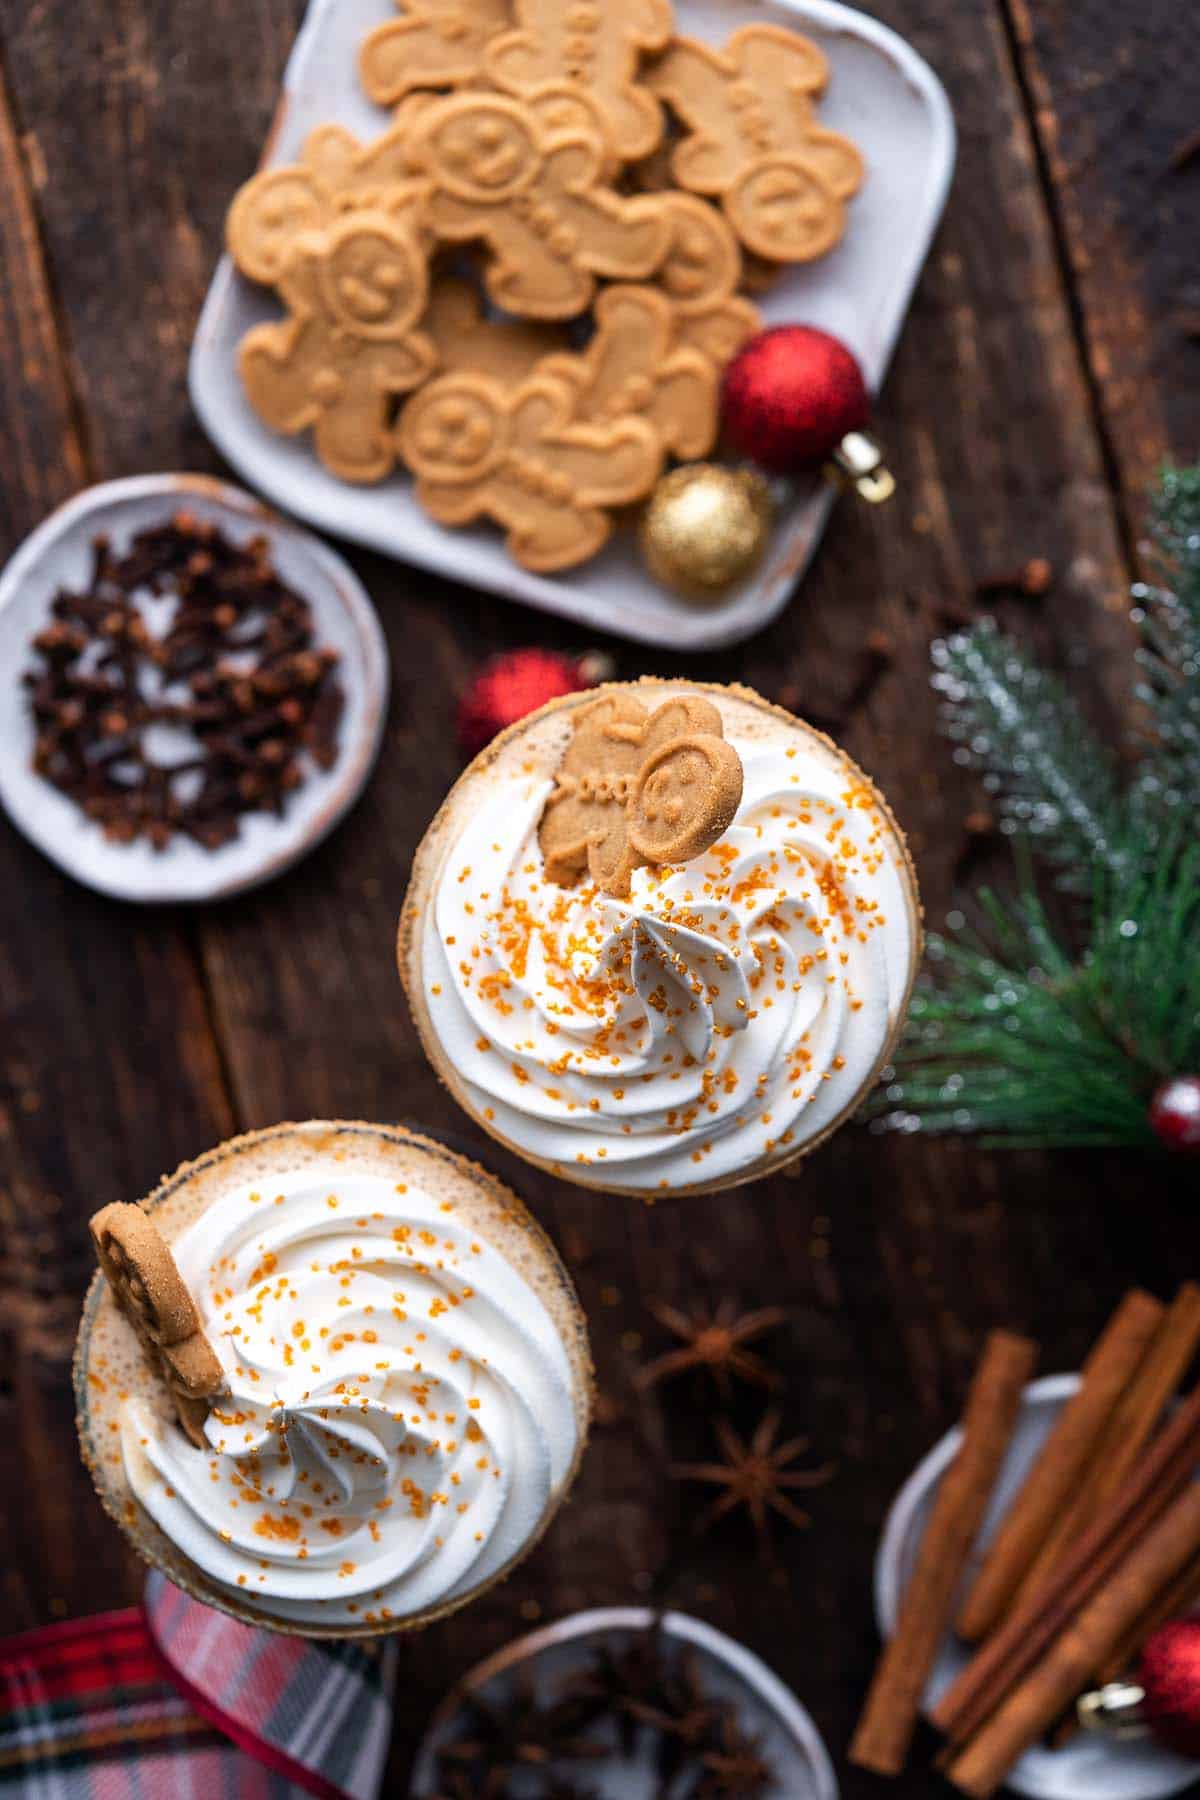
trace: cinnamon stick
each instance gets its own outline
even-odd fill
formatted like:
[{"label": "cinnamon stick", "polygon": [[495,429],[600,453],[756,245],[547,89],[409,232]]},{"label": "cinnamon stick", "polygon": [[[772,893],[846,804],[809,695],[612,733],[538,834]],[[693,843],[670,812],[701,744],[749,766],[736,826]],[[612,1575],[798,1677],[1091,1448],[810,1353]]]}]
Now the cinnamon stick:
[{"label": "cinnamon stick", "polygon": [[1036,1346],[1029,1340],[998,1330],[990,1334],[971,1386],[963,1416],[960,1447],[941,1481],[910,1580],[901,1603],[894,1633],[882,1655],[848,1755],[853,1763],[883,1775],[897,1775],[903,1768],[917,1723],[921,1698],[940,1642],[950,1620],[956,1589],[1005,1457],[1025,1386],[1036,1362]]},{"label": "cinnamon stick", "polygon": [[1121,1303],[1084,1365],[1080,1388],[1063,1409],[1015,1501],[1001,1525],[956,1621],[959,1634],[969,1642],[978,1642],[996,1628],[1014,1600],[1064,1508],[1071,1504],[1083,1471],[1096,1448],[1118,1401],[1141,1363],[1166,1309],[1144,1291],[1132,1290]]},{"label": "cinnamon stick", "polygon": [[1167,1309],[1137,1371],[1116,1404],[1081,1481],[1076,1499],[1065,1509],[1027,1575],[1018,1595],[1018,1603],[1034,1592],[1135,1465],[1200,1348],[1200,1285],[1186,1282]]},{"label": "cinnamon stick", "polygon": [[1135,1661],[1151,1635],[1162,1625],[1191,1611],[1200,1599],[1200,1555],[1197,1555],[1167,1586],[1134,1622],[1131,1628],[1118,1643],[1106,1661],[1100,1665],[1091,1686],[1101,1686],[1121,1678]]},{"label": "cinnamon stick", "polygon": [[1200,1454],[1200,1387],[1189,1396],[1144,1455],[1138,1465],[1038,1593],[1012,1612],[1004,1625],[976,1655],[946,1693],[932,1715],[934,1724],[956,1745],[976,1731],[1107,1578],[1130,1555],[1192,1477]]},{"label": "cinnamon stick", "polygon": [[[1168,1586],[1130,1627],[1106,1661],[1085,1683],[1085,1691],[1126,1678],[1150,1636],[1163,1624],[1192,1610],[1200,1599],[1200,1556],[1198,1556]],[[1050,1738],[1050,1747],[1056,1751],[1074,1740],[1080,1728],[1076,1711],[1074,1706]]]},{"label": "cinnamon stick", "polygon": [[973,1800],[989,1800],[1022,1753],[1039,1738],[1086,1681],[1089,1672],[1102,1663],[1149,1602],[1200,1550],[1200,1483],[1191,1482],[1059,1636],[1030,1676],[1012,1691],[994,1716],[952,1762],[948,1771],[950,1781]]},{"label": "cinnamon stick", "polygon": [[[1103,1665],[1084,1685],[1084,1692],[1133,1677],[1140,1652],[1154,1631],[1170,1620],[1187,1615],[1200,1601],[1200,1555],[1169,1585],[1131,1626]],[[1075,1739],[1081,1729],[1077,1709],[1077,1701],[1048,1738],[1049,1747],[1056,1751],[1065,1747]]]}]

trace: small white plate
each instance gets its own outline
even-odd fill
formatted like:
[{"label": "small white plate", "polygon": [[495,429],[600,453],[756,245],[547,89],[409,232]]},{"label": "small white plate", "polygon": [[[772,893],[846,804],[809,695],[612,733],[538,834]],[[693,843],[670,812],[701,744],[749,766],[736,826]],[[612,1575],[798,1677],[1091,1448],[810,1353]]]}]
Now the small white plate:
[{"label": "small white plate", "polygon": [[[1114,1743],[1081,1733],[1065,1748],[1054,1752],[1039,1746],[1025,1753],[1008,1778],[1007,1787],[1034,1800],[1165,1800],[1200,1780],[1200,1766],[1146,1740]],[[877,1621],[884,1638],[893,1633],[900,1597],[909,1581],[938,1483],[959,1448],[962,1432],[956,1427],[927,1455],[902,1489],[890,1511],[875,1564],[875,1601]],[[1048,1376],[1027,1387],[1013,1438],[966,1581],[1025,1477],[1061,1409],[1080,1384],[1078,1374]],[[966,1649],[948,1636],[940,1651],[923,1702],[928,1714],[969,1659]]]},{"label": "small white plate", "polygon": [[[763,1753],[779,1772],[771,1791],[773,1800],[838,1800],[838,1787],[830,1759],[810,1716],[767,1666],[743,1646],[700,1620],[670,1610],[661,1617],[664,1636],[699,1653],[703,1681],[716,1697],[736,1703],[743,1727],[762,1738]],[[437,1792],[436,1751],[453,1739],[455,1722],[463,1694],[484,1690],[499,1698],[514,1671],[529,1668],[539,1697],[551,1699],[565,1676],[582,1666],[597,1645],[623,1646],[635,1634],[649,1629],[655,1616],[648,1608],[631,1607],[590,1610],[571,1616],[517,1640],[473,1668],[438,1709],[417,1753],[410,1790],[411,1800],[424,1800]],[[605,1800],[651,1800],[659,1792],[649,1745],[643,1744],[639,1761],[613,1759],[583,1764],[584,1783]]]},{"label": "small white plate", "polygon": [[[0,577],[0,664],[7,676],[0,688],[0,800],[14,824],[52,861],[74,878],[108,896],[138,903],[209,901],[268,881],[310,850],[334,827],[358,798],[376,760],[386,716],[389,676],[387,648],[377,616],[362,586],[344,561],[312,535],[283,520],[239,489],[203,476],[166,474],[115,481],[86,490],[51,514],[16,552]],[[281,818],[267,812],[244,814],[238,838],[212,852],[178,835],[159,853],[142,840],[126,845],[112,844],[75,804],[32,770],[31,762],[35,733],[20,675],[34,664],[29,641],[48,622],[50,602],[58,590],[88,587],[94,537],[106,533],[121,551],[139,530],[162,522],[181,506],[224,528],[236,542],[258,533],[269,540],[272,560],[283,577],[312,607],[316,642],[337,650],[345,698],[336,763],[328,772],[312,767]]]},{"label": "small white plate", "polygon": [[[279,437],[260,422],[244,396],[236,366],[237,345],[251,326],[278,313],[271,296],[241,278],[226,257],[220,264],[200,319],[191,356],[190,390],[197,413],[212,440],[242,476],[287,510],[326,530],[457,579],[635,640],[689,651],[735,643],[762,627],[782,609],[808,564],[832,504],[832,490],[815,478],[796,485],[759,571],[716,606],[692,607],[656,586],[640,565],[632,532],[620,531],[599,558],[557,579],[534,575],[509,560],[500,535],[486,526],[451,532],[425,517],[402,473],[375,487],[346,486],[323,469],[306,440]],[[869,175],[849,209],[846,237],[833,253],[813,265],[790,268],[759,302],[767,323],[802,322],[833,331],[855,350],[872,391],[880,387],[945,200],[954,161],[954,126],[945,92],[928,66],[894,31],[831,0],[676,0],[679,32],[719,44],[738,26],[761,21],[791,26],[816,39],[830,60],[832,75],[820,123],[849,135],[863,151]],[[281,105],[265,152],[264,167],[295,161],[311,128],[335,120],[364,138],[380,134],[388,118],[359,89],[356,70],[357,45],[373,26],[394,16],[394,0],[312,0],[287,69]]]}]

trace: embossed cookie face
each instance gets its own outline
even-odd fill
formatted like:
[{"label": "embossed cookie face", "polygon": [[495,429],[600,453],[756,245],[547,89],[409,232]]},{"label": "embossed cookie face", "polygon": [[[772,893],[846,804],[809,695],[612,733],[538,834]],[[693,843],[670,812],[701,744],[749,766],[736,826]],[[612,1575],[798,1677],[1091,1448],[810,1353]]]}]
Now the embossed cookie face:
[{"label": "embossed cookie face", "polygon": [[410,240],[399,229],[386,231],[377,226],[350,220],[331,235],[327,255],[319,267],[321,288],[332,319],[357,337],[389,339],[401,337],[411,328],[424,308],[427,294],[425,263]]},{"label": "embossed cookie face", "polygon": [[517,195],[534,179],[541,165],[541,154],[536,137],[515,106],[481,100],[469,106],[447,109],[430,125],[425,142],[445,188],[465,199],[490,203],[501,202]]},{"label": "embossed cookie face", "polygon": [[722,787],[724,768],[717,765],[718,752],[710,754],[700,743],[667,746],[644,764],[630,803],[628,828],[630,846],[640,859],[652,865],[686,860],[692,853],[691,844],[705,839],[723,815]]},{"label": "embossed cookie face", "polygon": [[640,865],[684,862],[711,846],[733,822],[741,798],[744,772],[736,751],[724,739],[721,715],[709,701],[690,696],[664,703],[650,715],[633,694],[616,691],[599,698],[576,715],[573,739],[565,752],[538,828],[547,879],[569,886],[585,871],[597,885],[620,898],[628,894],[631,872]]},{"label": "embossed cookie face", "polygon": [[411,401],[403,417],[403,439],[406,459],[419,477],[432,481],[463,483],[481,480],[496,461],[505,441],[506,423],[488,387],[470,378],[447,377]]},{"label": "embossed cookie face", "polygon": [[320,225],[324,214],[324,204],[311,177],[303,170],[286,168],[257,176],[240,191],[230,212],[227,235],[231,255],[243,273],[267,286],[273,284],[287,267],[299,235]]},{"label": "embossed cookie face", "polygon": [[844,215],[840,201],[811,169],[798,157],[785,155],[764,160],[750,169],[730,191],[725,202],[731,220],[740,238],[757,254],[797,262],[813,260],[829,251],[842,235]]}]

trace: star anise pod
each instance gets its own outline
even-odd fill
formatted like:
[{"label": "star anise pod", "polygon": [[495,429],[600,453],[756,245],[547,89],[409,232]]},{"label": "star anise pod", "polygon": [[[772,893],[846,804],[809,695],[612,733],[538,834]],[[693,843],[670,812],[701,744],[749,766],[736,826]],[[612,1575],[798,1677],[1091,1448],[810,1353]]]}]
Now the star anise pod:
[{"label": "star anise pod", "polygon": [[680,1654],[673,1668],[667,1672],[658,1705],[642,1704],[637,1707],[635,1716],[658,1735],[657,1772],[664,1789],[668,1789],[673,1779],[693,1762],[698,1753],[711,1742],[720,1725],[723,1709],[705,1688],[701,1680],[697,1656],[688,1649]]},{"label": "star anise pod", "polygon": [[776,1772],[762,1755],[760,1741],[742,1730],[734,1708],[723,1711],[715,1742],[701,1752],[698,1768],[691,1782],[681,1790],[679,1800],[758,1800],[774,1783]]},{"label": "star anise pod", "polygon": [[[480,1800],[481,1791],[486,1793],[487,1800],[517,1800],[515,1792],[507,1783],[507,1777],[500,1776],[500,1785],[490,1784],[482,1791],[476,1784],[476,1777],[460,1770],[453,1773],[448,1781],[444,1781],[431,1800]],[[600,1800],[594,1789],[580,1787],[560,1776],[551,1775],[543,1786],[536,1790],[522,1789],[522,1800]]]},{"label": "star anise pod", "polygon": [[594,1649],[587,1663],[571,1675],[561,1690],[562,1699],[577,1702],[594,1720],[607,1719],[615,1720],[622,1754],[628,1758],[634,1754],[641,1711],[663,1705],[671,1673],[663,1649],[660,1619],[656,1618],[650,1626],[635,1633],[620,1649],[604,1643]]},{"label": "star anise pod", "polygon": [[711,1373],[722,1394],[729,1394],[732,1376],[769,1388],[778,1387],[780,1379],[761,1356],[747,1350],[744,1346],[785,1322],[789,1314],[776,1306],[739,1314],[735,1302],[725,1298],[711,1311],[700,1311],[690,1316],[663,1302],[650,1302],[649,1311],[682,1342],[680,1347],[665,1353],[645,1366],[637,1376],[637,1386],[643,1390],[695,1367]]},{"label": "star anise pod", "polygon": [[776,1408],[766,1412],[748,1444],[742,1439],[728,1420],[718,1419],[715,1431],[725,1462],[676,1465],[670,1470],[673,1478],[714,1484],[726,1490],[697,1518],[696,1530],[703,1531],[724,1515],[741,1506],[746,1509],[765,1549],[770,1543],[770,1512],[774,1510],[799,1529],[810,1525],[810,1517],[790,1500],[787,1490],[812,1489],[825,1484],[834,1473],[831,1463],[809,1471],[790,1467],[810,1447],[808,1438],[799,1437],[777,1444],[782,1417]]},{"label": "star anise pod", "polygon": [[464,1701],[465,1727],[462,1735],[438,1754],[443,1779],[469,1772],[480,1784],[473,1790],[478,1800],[502,1800],[507,1776],[519,1769],[548,1768],[555,1763],[598,1759],[606,1754],[604,1747],[585,1735],[593,1719],[577,1699],[570,1697],[543,1704],[528,1677],[520,1681],[503,1701],[493,1702],[474,1692]]}]

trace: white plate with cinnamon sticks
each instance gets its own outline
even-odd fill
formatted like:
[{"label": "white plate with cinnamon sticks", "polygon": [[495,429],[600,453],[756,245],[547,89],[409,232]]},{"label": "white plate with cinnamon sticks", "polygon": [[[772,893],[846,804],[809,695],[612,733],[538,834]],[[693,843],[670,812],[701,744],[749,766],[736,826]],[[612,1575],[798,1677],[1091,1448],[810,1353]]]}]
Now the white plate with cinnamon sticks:
[{"label": "white plate with cinnamon sticks", "polygon": [[[1073,1730],[1075,1695],[1128,1668],[1149,1629],[1167,1612],[1186,1612],[1200,1554],[1200,1488],[1194,1480],[1200,1445],[1200,1397],[1194,1392],[1173,1408],[1173,1397],[1200,1343],[1200,1293],[1189,1284],[1169,1308],[1136,1292],[1117,1310],[1080,1375],[1051,1375],[1017,1389],[1024,1354],[1032,1362],[1033,1346],[997,1332],[985,1353],[963,1420],[919,1465],[891,1507],[874,1571],[876,1611],[882,1635],[896,1643],[903,1610],[904,1653],[882,1661],[851,1759],[878,1769],[896,1750],[895,1767],[906,1758],[910,1733],[890,1731],[889,1708],[901,1714],[909,1700],[903,1673],[917,1671],[920,1709],[948,1738],[941,1765],[957,1790],[980,1800],[1002,1786],[1039,1800],[1162,1800],[1200,1782],[1200,1767],[1147,1739],[1123,1743]],[[957,1633],[964,1621],[979,1639],[974,1651]]]}]

